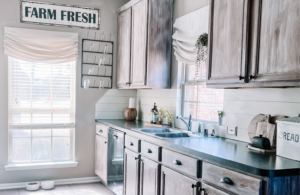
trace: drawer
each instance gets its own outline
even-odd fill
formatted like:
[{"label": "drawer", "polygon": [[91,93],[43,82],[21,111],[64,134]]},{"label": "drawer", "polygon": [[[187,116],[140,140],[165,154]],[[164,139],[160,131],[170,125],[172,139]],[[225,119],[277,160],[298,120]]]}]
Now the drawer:
[{"label": "drawer", "polygon": [[202,183],[202,190],[201,195],[229,195],[229,194],[213,187],[204,183]]},{"label": "drawer", "polygon": [[107,126],[100,124],[96,124],[96,134],[97,134],[103,137],[107,138],[108,136],[108,132],[109,126]]},{"label": "drawer", "polygon": [[[250,195],[259,195],[262,180],[255,178],[233,171],[226,169],[207,163],[204,162],[203,164],[202,179],[207,182],[215,185],[237,194]],[[225,178],[229,178],[232,182],[232,184],[223,183],[222,184],[221,179],[223,180]]]},{"label": "drawer", "polygon": [[125,135],[125,146],[126,148],[139,153],[140,152],[141,140],[138,139],[127,135]]},{"label": "drawer", "polygon": [[197,159],[168,150],[163,148],[162,151],[162,163],[167,166],[175,169],[192,176],[198,178],[202,177],[201,176],[201,161]]},{"label": "drawer", "polygon": [[143,141],[141,143],[141,154],[146,157],[150,159],[155,161],[159,161],[159,162],[161,161],[161,157],[162,147],[156,145]]}]

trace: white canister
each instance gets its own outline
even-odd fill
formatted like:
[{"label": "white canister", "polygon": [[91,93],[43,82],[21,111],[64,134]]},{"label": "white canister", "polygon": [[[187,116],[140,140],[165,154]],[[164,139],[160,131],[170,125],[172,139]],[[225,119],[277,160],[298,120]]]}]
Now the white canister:
[{"label": "white canister", "polygon": [[279,157],[280,156],[294,160],[300,161],[300,152],[299,154],[300,146],[300,117],[293,117],[295,118],[290,118],[279,120],[277,120],[277,144],[276,153]]}]

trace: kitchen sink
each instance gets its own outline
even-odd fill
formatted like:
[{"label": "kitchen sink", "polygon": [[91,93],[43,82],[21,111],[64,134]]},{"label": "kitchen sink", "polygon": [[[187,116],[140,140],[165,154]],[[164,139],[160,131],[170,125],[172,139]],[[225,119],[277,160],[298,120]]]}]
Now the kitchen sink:
[{"label": "kitchen sink", "polygon": [[169,133],[172,131],[169,129],[164,129],[155,128],[151,129],[140,129],[140,131],[147,133]]},{"label": "kitchen sink", "polygon": [[160,137],[167,138],[181,138],[194,137],[193,135],[186,133],[154,133],[153,135]]}]

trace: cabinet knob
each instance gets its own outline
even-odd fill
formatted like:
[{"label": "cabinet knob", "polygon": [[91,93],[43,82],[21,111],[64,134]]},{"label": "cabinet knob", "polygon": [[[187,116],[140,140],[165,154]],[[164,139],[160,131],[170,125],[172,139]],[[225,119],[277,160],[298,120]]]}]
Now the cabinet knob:
[{"label": "cabinet knob", "polygon": [[107,144],[107,141],[103,142],[106,144]]},{"label": "cabinet knob", "polygon": [[147,153],[152,153],[151,149],[148,149]]},{"label": "cabinet knob", "polygon": [[249,76],[250,80],[255,79],[255,76],[251,75],[250,74],[250,78]]},{"label": "cabinet knob", "polygon": [[117,135],[116,135],[114,135],[114,139],[116,139],[117,141],[118,137]]},{"label": "cabinet knob", "polygon": [[102,128],[100,131],[99,129],[99,133],[103,133],[103,132]]},{"label": "cabinet knob", "polygon": [[221,178],[220,182],[223,183],[230,185],[233,185],[234,184],[232,180],[231,179],[227,177],[222,177],[224,178]]},{"label": "cabinet knob", "polygon": [[135,156],[135,160],[138,160],[140,158],[136,157]]},{"label": "cabinet knob", "polygon": [[175,160],[174,159],[173,164],[178,165],[182,165],[181,161],[177,160]]},{"label": "cabinet knob", "polygon": [[125,84],[130,86],[132,83],[130,82],[128,82]]},{"label": "cabinet knob", "polygon": [[191,187],[194,188],[197,186],[194,184],[193,183]]},{"label": "cabinet knob", "polygon": [[245,79],[245,77],[241,76],[239,76],[239,80]]},{"label": "cabinet knob", "polygon": [[134,145],[133,142],[130,142],[130,146],[133,146]]}]

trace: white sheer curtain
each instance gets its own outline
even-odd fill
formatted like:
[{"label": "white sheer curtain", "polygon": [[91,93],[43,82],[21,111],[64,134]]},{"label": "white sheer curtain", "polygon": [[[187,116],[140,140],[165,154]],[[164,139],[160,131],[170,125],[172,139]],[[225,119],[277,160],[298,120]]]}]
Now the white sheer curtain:
[{"label": "white sheer curtain", "polygon": [[5,27],[4,46],[4,50],[5,54],[16,59],[23,60],[29,62],[56,64],[69,62],[77,60],[78,54],[78,34],[76,33],[49,31],[30,29],[7,27]]},{"label": "white sheer curtain", "polygon": [[176,57],[177,61],[190,64],[195,64],[197,57],[197,53],[195,49],[195,44],[199,36],[204,33],[208,33],[209,9],[209,5],[196,11],[179,18],[175,20],[174,28],[176,30],[173,36],[173,41],[174,53]]}]

